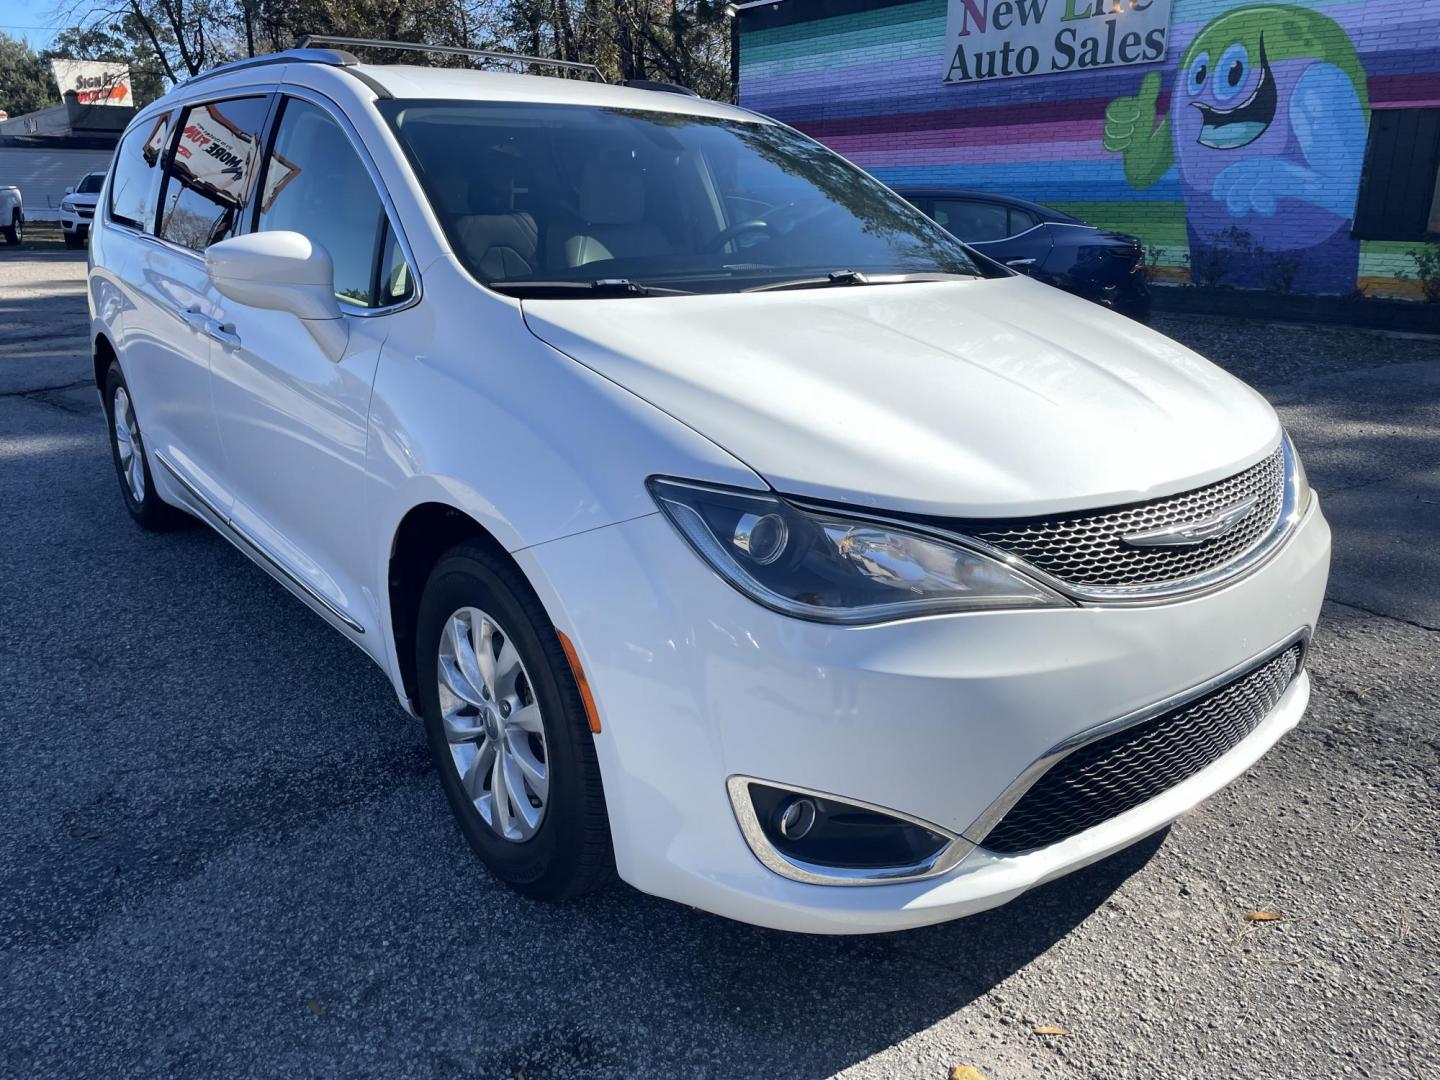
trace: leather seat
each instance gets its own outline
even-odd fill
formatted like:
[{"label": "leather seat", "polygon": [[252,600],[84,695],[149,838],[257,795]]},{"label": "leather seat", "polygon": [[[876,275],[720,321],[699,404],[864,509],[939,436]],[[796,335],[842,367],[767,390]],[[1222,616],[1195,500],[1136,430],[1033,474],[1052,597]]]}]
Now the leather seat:
[{"label": "leather seat", "polygon": [[585,165],[581,176],[579,211],[583,224],[562,243],[562,258],[567,267],[576,267],[605,260],[668,254],[674,250],[660,226],[646,218],[645,185],[643,172],[631,158],[610,160],[592,160]]},{"label": "leather seat", "polygon": [[483,168],[477,175],[447,177],[438,185],[442,211],[451,217],[453,232],[463,260],[487,279],[500,280],[533,275],[538,267],[539,231],[533,215],[513,209],[514,179],[502,163]]}]

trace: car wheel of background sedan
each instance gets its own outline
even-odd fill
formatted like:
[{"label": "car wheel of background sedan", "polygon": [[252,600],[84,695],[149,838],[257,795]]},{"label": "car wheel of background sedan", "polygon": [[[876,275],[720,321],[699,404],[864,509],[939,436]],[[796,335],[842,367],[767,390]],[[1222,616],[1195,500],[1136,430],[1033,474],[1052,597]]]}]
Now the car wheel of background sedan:
[{"label": "car wheel of background sedan", "polygon": [[107,372],[105,401],[113,460],[126,507],[133,519],[144,528],[157,531],[169,530],[188,523],[191,519],[182,511],[163,502],[155,491],[133,402],[118,363],[112,362]]},{"label": "car wheel of background sedan", "polygon": [[611,846],[599,768],[580,693],[556,633],[533,590],[515,568],[480,544],[464,544],[448,553],[433,570],[421,601],[417,637],[420,704],[431,752],[451,807],[468,842],[493,873],[521,893],[536,899],[568,899],[591,890],[612,876]]},{"label": "car wheel of background sedan", "polygon": [[23,239],[23,220],[17,213],[12,219],[11,223],[3,229],[4,235],[8,244],[17,245],[21,243]]},{"label": "car wheel of background sedan", "polygon": [[83,247],[83,241],[77,233],[67,232],[64,235],[64,241],[67,248],[76,249]]}]

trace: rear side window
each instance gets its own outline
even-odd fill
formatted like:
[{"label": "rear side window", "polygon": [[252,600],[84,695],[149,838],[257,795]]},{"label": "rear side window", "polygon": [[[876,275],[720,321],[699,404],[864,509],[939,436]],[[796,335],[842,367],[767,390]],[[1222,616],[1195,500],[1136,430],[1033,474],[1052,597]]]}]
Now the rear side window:
[{"label": "rear side window", "polygon": [[180,132],[167,174],[159,232],[164,239],[199,252],[233,234],[249,198],[253,179],[260,162],[260,138],[270,103],[268,95],[196,105],[184,111],[179,126]]},{"label": "rear side window", "polygon": [[1030,229],[1039,224],[1038,218],[1029,212],[1024,210],[1011,207],[1009,211],[1009,235],[1015,235]]},{"label": "rear side window", "polygon": [[968,243],[986,242],[1003,239],[1010,234],[1006,207],[993,203],[962,200],[950,200],[936,199],[934,205],[933,218],[954,236]]},{"label": "rear side window", "polygon": [[256,231],[288,230],[300,233],[329,251],[334,267],[336,296],[340,300],[361,307],[382,307],[405,297],[409,287],[409,275],[392,241],[389,250],[381,249],[389,234],[384,206],[369,173],[346,132],[325,111],[307,101],[287,97],[268,159]]},{"label": "rear side window", "polygon": [[153,227],[161,170],[160,166],[169,140],[169,113],[132,128],[123,139],[115,156],[114,174],[109,197],[109,212],[111,220],[149,233]]}]

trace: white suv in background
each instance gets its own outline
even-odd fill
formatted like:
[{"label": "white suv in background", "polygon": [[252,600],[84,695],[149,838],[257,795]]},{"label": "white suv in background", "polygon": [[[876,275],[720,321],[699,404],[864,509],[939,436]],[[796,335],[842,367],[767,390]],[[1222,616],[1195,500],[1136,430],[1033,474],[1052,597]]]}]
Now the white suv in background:
[{"label": "white suv in background", "polygon": [[163,529],[192,514],[212,526],[384,669],[403,708],[423,720],[443,787],[468,842],[496,875],[531,897],[571,897],[617,874],[647,892],[765,926],[813,932],[891,931],[987,909],[1156,831],[1238,776],[1299,720],[1310,692],[1303,662],[1326,582],[1330,534],[1289,440],[1266,401],[1223,371],[1158,333],[977,257],[893,193],[819,144],[743,109],[663,90],[468,70],[360,64],[348,53],[310,47],[239,63],[187,82],[140,113],[119,147],[90,249],[94,356],[125,506],[141,526]]},{"label": "white suv in background", "polygon": [[76,248],[84,246],[89,234],[98,201],[106,176],[106,172],[94,172],[83,177],[78,185],[68,188],[60,207],[60,219],[64,241],[67,247]]}]

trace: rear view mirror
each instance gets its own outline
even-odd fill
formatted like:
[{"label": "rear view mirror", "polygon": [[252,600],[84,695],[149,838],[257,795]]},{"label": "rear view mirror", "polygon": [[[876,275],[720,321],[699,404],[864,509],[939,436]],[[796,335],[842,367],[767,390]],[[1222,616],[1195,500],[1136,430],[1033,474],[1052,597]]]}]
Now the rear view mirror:
[{"label": "rear view mirror", "polygon": [[72,184],[71,186],[67,186],[65,193],[67,195],[75,193],[75,188]]},{"label": "rear view mirror", "polygon": [[334,294],[333,260],[324,247],[299,233],[288,231],[251,233],[214,244],[205,250],[205,263],[217,290],[228,299],[257,308],[290,312],[296,316],[332,361],[341,359],[348,339],[348,327]]}]

